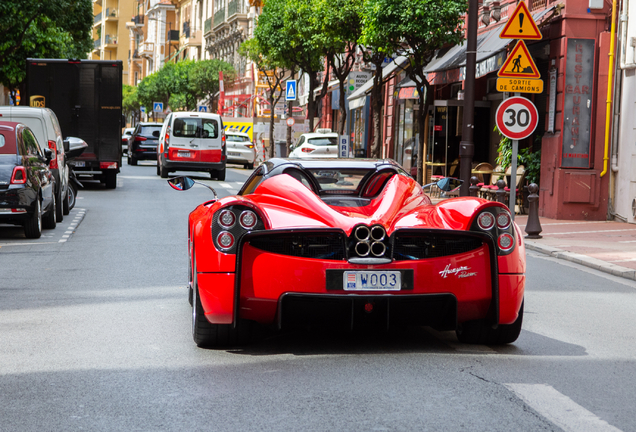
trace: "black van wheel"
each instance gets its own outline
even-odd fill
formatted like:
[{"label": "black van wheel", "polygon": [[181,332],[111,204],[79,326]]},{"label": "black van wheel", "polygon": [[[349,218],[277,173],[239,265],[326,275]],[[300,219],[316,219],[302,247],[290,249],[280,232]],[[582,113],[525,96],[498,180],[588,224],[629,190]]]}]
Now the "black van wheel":
[{"label": "black van wheel", "polygon": [[62,200],[61,185],[60,185],[58,194],[54,196],[55,204],[54,210],[53,212],[55,215],[56,222],[62,222],[64,216],[62,206]]},{"label": "black van wheel", "polygon": [[113,171],[107,171],[104,175],[105,182],[105,187],[108,189],[115,189],[117,185],[117,173]]},{"label": "black van wheel", "polygon": [[226,169],[225,167],[221,170],[216,170],[216,177],[218,181],[224,181],[226,177]]},{"label": "black van wheel", "polygon": [[72,192],[72,188],[70,182],[67,187],[67,194],[66,198],[62,200],[62,207],[63,215],[66,215],[65,216],[69,214],[71,209],[70,204],[70,196]]},{"label": "black van wheel", "polygon": [[163,165],[159,163],[158,168],[159,174],[161,178],[168,178],[169,172]]}]

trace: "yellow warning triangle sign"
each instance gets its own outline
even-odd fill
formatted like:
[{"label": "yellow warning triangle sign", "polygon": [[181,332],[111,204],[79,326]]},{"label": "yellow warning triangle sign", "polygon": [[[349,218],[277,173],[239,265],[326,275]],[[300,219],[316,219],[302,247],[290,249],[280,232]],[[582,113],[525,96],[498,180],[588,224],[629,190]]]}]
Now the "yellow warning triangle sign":
[{"label": "yellow warning triangle sign", "polygon": [[499,37],[505,39],[541,40],[542,36],[535,22],[526,5],[523,1],[520,1],[516,8],[501,32]]},{"label": "yellow warning triangle sign", "polygon": [[540,78],[540,74],[523,40],[519,40],[499,71],[497,76],[501,77],[535,79]]}]

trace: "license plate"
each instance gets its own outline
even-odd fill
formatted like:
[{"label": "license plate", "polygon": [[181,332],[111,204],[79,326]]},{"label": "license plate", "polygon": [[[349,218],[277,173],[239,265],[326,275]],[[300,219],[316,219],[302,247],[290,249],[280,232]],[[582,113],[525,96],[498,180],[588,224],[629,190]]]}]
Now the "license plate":
[{"label": "license plate", "polygon": [[178,157],[189,158],[190,156],[190,152],[188,151],[178,151]]},{"label": "license plate", "polygon": [[241,154],[237,152],[228,152],[228,155],[231,156],[241,156]]},{"label": "license plate", "polygon": [[346,291],[399,291],[402,285],[401,280],[401,271],[345,271],[343,274],[343,289]]},{"label": "license plate", "polygon": [[85,167],[85,162],[81,161],[75,161],[74,164],[75,167]]}]

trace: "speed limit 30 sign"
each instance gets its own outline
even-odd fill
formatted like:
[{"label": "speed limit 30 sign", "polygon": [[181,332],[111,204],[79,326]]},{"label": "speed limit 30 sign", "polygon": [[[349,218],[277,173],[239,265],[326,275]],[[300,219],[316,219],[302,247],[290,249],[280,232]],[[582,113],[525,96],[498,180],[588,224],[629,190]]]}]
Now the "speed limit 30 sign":
[{"label": "speed limit 30 sign", "polygon": [[507,99],[499,105],[496,114],[496,123],[500,133],[510,139],[515,140],[523,139],[531,135],[537,127],[538,119],[538,113],[536,108],[531,101],[522,97],[516,96]]}]

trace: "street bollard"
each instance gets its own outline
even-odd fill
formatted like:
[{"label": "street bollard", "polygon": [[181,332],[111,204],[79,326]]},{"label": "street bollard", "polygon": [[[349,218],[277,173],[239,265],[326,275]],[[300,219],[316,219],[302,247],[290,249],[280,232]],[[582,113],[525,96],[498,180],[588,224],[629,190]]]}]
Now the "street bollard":
[{"label": "street bollard", "polygon": [[476,186],[479,181],[479,180],[476,176],[472,176],[470,179],[471,186],[469,188],[469,195],[472,197],[478,197],[478,192],[479,194],[480,187]]},{"label": "street bollard", "polygon": [[533,239],[539,239],[543,237],[539,234],[543,231],[539,219],[538,213],[539,199],[538,192],[539,188],[537,184],[532,183],[527,187],[530,193],[528,197],[529,205],[529,211],[525,231],[528,235],[524,238]]},{"label": "street bollard", "polygon": [[495,192],[496,196],[496,201],[501,203],[506,204],[506,199],[505,182],[502,178],[495,183],[498,188],[499,189]]}]

